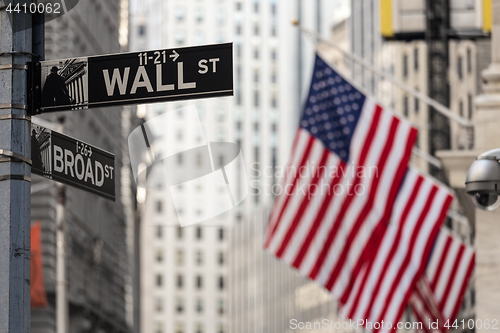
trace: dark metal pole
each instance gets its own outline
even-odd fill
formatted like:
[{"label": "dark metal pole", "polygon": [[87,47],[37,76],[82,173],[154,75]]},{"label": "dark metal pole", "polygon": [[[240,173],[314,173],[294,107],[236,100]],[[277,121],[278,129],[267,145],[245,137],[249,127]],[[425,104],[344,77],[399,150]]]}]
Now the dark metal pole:
[{"label": "dark metal pole", "polygon": [[27,113],[28,98],[27,94],[28,86],[27,63],[32,60],[32,15],[7,11],[8,5],[29,5],[32,1],[22,0],[11,1],[1,0],[0,5],[0,138],[0,332],[27,333],[30,329],[30,247],[31,225],[30,221],[31,155],[30,133],[31,125],[30,118]]}]

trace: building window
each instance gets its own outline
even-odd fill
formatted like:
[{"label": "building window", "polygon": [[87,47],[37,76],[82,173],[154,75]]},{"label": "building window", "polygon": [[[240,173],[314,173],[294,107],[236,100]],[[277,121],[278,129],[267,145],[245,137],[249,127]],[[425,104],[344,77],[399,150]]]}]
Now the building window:
[{"label": "building window", "polygon": [[163,299],[161,298],[157,298],[155,303],[155,308],[157,312],[162,312],[163,310]]},{"label": "building window", "polygon": [[277,13],[277,10],[276,3],[273,2],[271,5],[271,12],[274,17]]},{"label": "building window", "polygon": [[475,293],[475,289],[471,289],[470,293],[471,307],[474,307],[475,305],[476,298],[475,295],[476,297]]},{"label": "building window", "polygon": [[418,114],[419,112],[419,100],[420,99],[416,98],[414,100],[414,105],[415,113]]},{"label": "building window", "polygon": [[472,52],[470,48],[467,48],[467,71],[469,74],[472,73]]},{"label": "building window", "polygon": [[160,248],[160,250],[157,250],[156,255],[156,261],[158,262],[162,262],[163,260],[163,252]]},{"label": "building window", "polygon": [[161,323],[157,323],[156,326],[156,333],[163,333],[163,324]]},{"label": "building window", "polygon": [[223,25],[225,21],[225,12],[223,10],[219,10],[219,12],[217,14],[217,20],[219,25]]},{"label": "building window", "polygon": [[185,14],[184,8],[178,7],[180,8],[177,8],[175,12],[177,20],[180,22],[184,20],[184,12]]},{"label": "building window", "polygon": [[156,284],[159,288],[160,287],[163,285],[163,278],[161,274],[157,274],[156,277]]},{"label": "building window", "polygon": [[196,16],[196,20],[199,24],[200,23],[203,21],[203,10],[200,8],[199,7],[196,11],[195,18]]},{"label": "building window", "polygon": [[182,45],[184,42],[185,37],[184,32],[179,30],[179,31],[176,32],[175,38],[177,42],[178,45]]},{"label": "building window", "polygon": [[163,235],[163,231],[162,226],[157,226],[156,229],[156,237],[159,239],[161,239]]},{"label": "building window", "polygon": [[237,105],[242,105],[242,95],[240,90],[238,89],[236,89],[236,101]]},{"label": "building window", "polygon": [[201,299],[197,299],[196,302],[196,306],[195,308],[196,312],[201,313],[203,312],[203,300]]},{"label": "building window", "polygon": [[409,56],[405,55],[403,57],[403,77],[405,77],[405,79],[408,75],[408,57]]},{"label": "building window", "polygon": [[177,161],[178,165],[182,165],[183,161],[183,155],[182,153],[178,153],[177,156]]},{"label": "building window", "polygon": [[409,100],[408,96],[406,96],[404,97],[404,101],[403,112],[405,117],[408,117],[409,115]]},{"label": "building window", "polygon": [[203,263],[203,252],[201,250],[197,250],[196,253],[196,264],[198,265],[202,265]]},{"label": "building window", "polygon": [[[236,44],[236,55],[237,57],[241,57],[242,55],[242,45],[240,44]],[[241,75],[240,76],[241,78]]]},{"label": "building window", "polygon": [[182,298],[178,297],[176,301],[176,310],[178,313],[182,313],[184,310],[184,302]]},{"label": "building window", "polygon": [[226,113],[224,109],[221,106],[218,110],[218,121],[222,122],[224,121],[226,117]]},{"label": "building window", "polygon": [[223,276],[221,276],[219,277],[218,286],[219,290],[224,290],[225,286],[225,280]]},{"label": "building window", "polygon": [[259,35],[260,31],[259,25],[257,24],[255,24],[254,27],[254,35],[257,36]]},{"label": "building window", "polygon": [[271,100],[271,105],[273,108],[277,108],[277,99],[275,93],[273,93]]},{"label": "building window", "polygon": [[196,45],[200,45],[204,43],[204,35],[203,33],[199,31],[198,33],[197,31],[194,37],[194,42]]},{"label": "building window", "polygon": [[177,239],[182,239],[183,237],[183,231],[182,227],[178,226],[180,227],[177,227]]},{"label": "building window", "polygon": [[258,91],[254,91],[254,106],[257,107],[259,106],[259,101],[260,103],[259,99],[260,95],[259,97],[259,93]]},{"label": "building window", "polygon": [[180,274],[178,274],[177,277],[176,284],[179,289],[182,289],[184,284],[183,276]]},{"label": "building window", "polygon": [[203,281],[202,276],[198,275],[197,274],[195,282],[196,286],[197,289],[201,289],[203,286]]},{"label": "building window", "polygon": [[468,118],[471,119],[473,114],[473,98],[471,94],[469,94],[468,97]]},{"label": "building window", "polygon": [[257,59],[258,59],[260,55],[259,53],[259,49],[257,48],[255,48],[254,51],[254,58]]},{"label": "building window", "polygon": [[183,250],[179,249],[176,252],[176,261],[177,265],[183,265],[184,263],[184,254]]},{"label": "building window", "polygon": [[218,261],[219,265],[224,265],[225,261],[225,253],[221,251],[220,253],[219,251],[218,257]]},{"label": "building window", "polygon": [[277,76],[275,71],[273,70],[272,74],[271,75],[271,82],[273,83],[277,83]]},{"label": "building window", "polygon": [[140,25],[138,28],[138,32],[139,36],[144,36],[146,32],[146,27],[144,25]]},{"label": "building window", "polygon": [[219,324],[217,333],[226,333],[225,328],[223,324]]},{"label": "building window", "polygon": [[418,71],[419,65],[419,52],[418,48],[415,48],[414,51],[414,70],[417,71]]},{"label": "building window", "polygon": [[273,60],[277,60],[277,54],[276,50],[273,49],[271,53],[271,59]]},{"label": "building window", "polygon": [[271,36],[276,36],[277,34],[277,30],[276,25],[274,22],[271,27]]},{"label": "building window", "polygon": [[242,9],[242,3],[241,2],[237,2],[236,5],[236,9],[237,11],[241,11]]},{"label": "building window", "polygon": [[254,0],[254,13],[258,13],[259,11],[259,4],[258,0]]},{"label": "building window", "polygon": [[242,27],[240,23],[239,22],[236,26],[236,33],[237,35],[241,35],[242,33]]},{"label": "building window", "polygon": [[204,332],[203,329],[203,325],[200,323],[198,323],[196,327],[196,331],[194,332],[198,333],[202,333]]},{"label": "building window", "polygon": [[218,237],[220,241],[223,241],[225,236],[224,229],[222,228],[220,228],[218,233]]},{"label": "building window", "polygon": [[259,71],[260,70],[256,69],[254,71],[254,82],[257,83],[259,82]]},{"label": "building window", "polygon": [[462,68],[463,64],[463,61],[462,56],[459,56],[457,62],[457,72],[459,80],[462,80],[463,76]]},{"label": "building window", "polygon": [[221,316],[222,315],[225,313],[225,304],[223,299],[219,299],[218,304],[218,312]]},{"label": "building window", "polygon": [[156,209],[157,213],[161,213],[162,211],[163,206],[162,203],[163,205],[162,201],[157,201],[156,204]]},{"label": "building window", "polygon": [[462,116],[463,118],[464,113],[463,106],[463,102],[461,101],[459,101],[459,112],[460,116]]}]

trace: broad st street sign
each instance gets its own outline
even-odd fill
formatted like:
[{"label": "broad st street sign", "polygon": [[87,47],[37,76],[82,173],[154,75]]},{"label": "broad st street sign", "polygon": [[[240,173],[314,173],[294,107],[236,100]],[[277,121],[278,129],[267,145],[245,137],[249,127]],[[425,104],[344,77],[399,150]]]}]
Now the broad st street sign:
[{"label": "broad st street sign", "polygon": [[137,104],[227,96],[233,96],[233,76],[232,43],[210,45],[161,50],[75,58],[60,60],[42,61],[35,76],[39,76],[41,91],[40,101],[33,113],[39,113],[133,104]]},{"label": "broad st street sign", "polygon": [[98,195],[111,200],[115,201],[115,156],[110,153],[83,142],[33,123],[32,124],[31,140],[32,160],[32,173],[37,174],[46,178],[61,182]]}]

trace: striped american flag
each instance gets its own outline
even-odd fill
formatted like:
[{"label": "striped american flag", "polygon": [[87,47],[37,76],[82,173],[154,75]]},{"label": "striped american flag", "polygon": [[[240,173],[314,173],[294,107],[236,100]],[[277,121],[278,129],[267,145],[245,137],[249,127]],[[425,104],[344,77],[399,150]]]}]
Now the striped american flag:
[{"label": "striped american flag", "polygon": [[436,240],[425,274],[419,282],[410,299],[410,305],[415,318],[419,321],[423,323],[423,328],[425,332],[431,332],[427,324],[429,319],[433,322],[439,319],[439,330],[445,333],[446,329],[442,326],[449,320],[448,325],[452,325],[458,314],[462,300],[475,266],[475,253],[473,249],[465,244],[446,229],[442,228]]},{"label": "striped american flag", "polygon": [[391,331],[389,323],[395,328],[400,319],[418,280],[423,274],[435,239],[451,205],[453,197],[449,192],[415,170],[410,168],[407,173],[405,179],[396,199],[390,223],[373,238],[378,240],[372,260],[366,263],[357,277],[351,293],[342,308],[342,314],[354,320],[363,320],[373,323],[386,322],[385,328],[372,327],[374,332],[387,332]]},{"label": "striped american flag", "polygon": [[404,176],[418,130],[381,107],[350,84],[316,55],[312,81],[302,118],[293,144],[291,161],[287,167],[282,186],[283,191],[275,200],[266,232],[264,246],[269,252],[298,270],[304,275],[318,282],[339,298],[348,294],[353,282],[365,259],[365,250],[375,229],[389,220],[395,198]]}]

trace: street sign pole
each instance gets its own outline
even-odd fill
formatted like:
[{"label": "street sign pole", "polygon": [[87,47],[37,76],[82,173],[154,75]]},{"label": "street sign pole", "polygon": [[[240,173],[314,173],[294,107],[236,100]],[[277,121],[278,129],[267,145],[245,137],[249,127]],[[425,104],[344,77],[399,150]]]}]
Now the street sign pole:
[{"label": "street sign pole", "polygon": [[[9,14],[4,7],[11,1],[1,0],[0,5],[0,64],[0,250],[0,332],[27,333],[30,329],[30,229],[30,190],[31,184],[30,118],[27,114],[27,62],[32,60],[32,42],[31,15],[19,13]],[[15,1],[22,6],[25,2],[29,7],[30,0]]]}]

